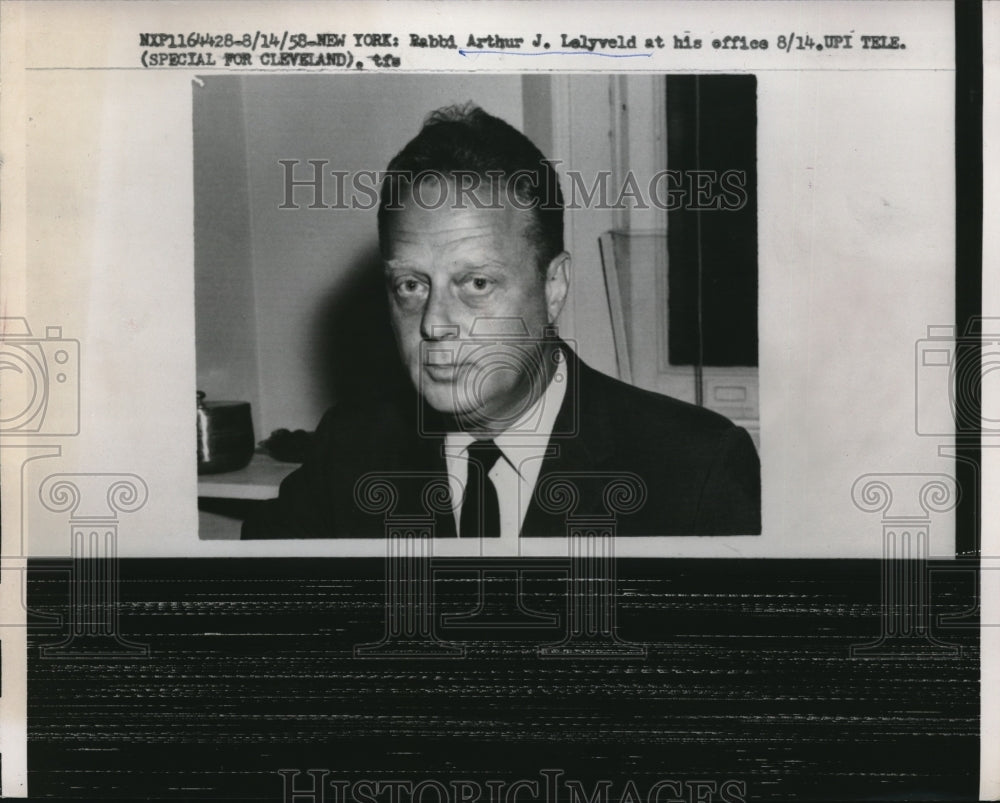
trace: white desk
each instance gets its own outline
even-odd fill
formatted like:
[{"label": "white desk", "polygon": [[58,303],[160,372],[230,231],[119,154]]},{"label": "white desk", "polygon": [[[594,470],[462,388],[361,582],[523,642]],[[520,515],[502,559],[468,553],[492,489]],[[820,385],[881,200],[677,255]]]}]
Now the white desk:
[{"label": "white desk", "polygon": [[[266,500],[278,497],[279,484],[286,476],[299,467],[297,463],[280,462],[265,454],[256,453],[247,467],[238,471],[198,476],[198,499],[218,499],[252,501]],[[233,516],[207,510],[199,510],[199,538],[214,540],[234,540],[239,539],[241,520]]]},{"label": "white desk", "polygon": [[255,453],[249,465],[243,469],[227,473],[200,475],[198,479],[198,497],[223,498],[253,500],[264,500],[277,497],[280,482],[300,465],[296,463],[280,462],[265,454]]}]

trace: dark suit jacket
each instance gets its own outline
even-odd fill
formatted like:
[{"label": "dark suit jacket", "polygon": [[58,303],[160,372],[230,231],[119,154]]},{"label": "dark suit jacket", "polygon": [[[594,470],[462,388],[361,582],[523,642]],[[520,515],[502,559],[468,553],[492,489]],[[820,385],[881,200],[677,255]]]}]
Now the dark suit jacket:
[{"label": "dark suit jacket", "polygon": [[[568,513],[574,522],[598,521],[613,513],[619,536],[760,534],[760,468],[756,450],[747,432],[714,412],[628,385],[589,368],[566,346],[568,388],[539,475],[534,496],[522,526],[521,537],[566,535]],[[388,474],[400,497],[391,514],[399,518],[428,515],[427,498],[421,495],[429,477],[446,480],[443,435],[420,436],[419,429],[434,429],[435,415],[419,408],[416,392],[409,396],[336,405],[323,417],[307,462],[283,481],[278,499],[267,502],[243,525],[242,538],[385,537],[385,516],[359,505],[355,487],[361,477],[374,472]],[[643,487],[645,502],[636,510],[625,513],[607,509],[606,484],[624,472]],[[577,503],[570,512],[539,498],[558,474],[567,477],[578,488]],[[453,516],[446,508],[435,513],[436,536],[456,536]]]}]

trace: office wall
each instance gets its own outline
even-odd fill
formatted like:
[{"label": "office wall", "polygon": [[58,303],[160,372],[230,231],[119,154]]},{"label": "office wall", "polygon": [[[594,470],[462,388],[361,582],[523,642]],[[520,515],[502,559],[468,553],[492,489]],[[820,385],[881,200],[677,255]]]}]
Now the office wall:
[{"label": "office wall", "polygon": [[251,402],[251,409],[259,416],[260,402],[257,349],[257,323],[252,264],[252,241],[245,118],[241,79],[232,75],[206,79],[192,91],[195,258],[195,305],[198,387],[212,400],[243,400]]}]

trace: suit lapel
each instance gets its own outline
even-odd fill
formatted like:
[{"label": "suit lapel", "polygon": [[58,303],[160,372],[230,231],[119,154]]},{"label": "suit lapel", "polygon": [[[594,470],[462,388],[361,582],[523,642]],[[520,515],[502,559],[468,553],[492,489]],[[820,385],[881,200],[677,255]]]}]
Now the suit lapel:
[{"label": "suit lapel", "polygon": [[396,485],[400,495],[396,510],[397,515],[422,517],[430,512],[434,521],[435,537],[457,537],[454,517],[450,510],[428,510],[423,493],[428,481],[439,480],[446,488],[448,481],[447,466],[443,450],[444,442],[443,421],[428,405],[418,417],[417,405],[422,403],[415,394],[405,394],[387,417],[399,422],[395,427],[389,420],[383,421],[382,427],[388,442],[384,459],[376,470],[383,470],[397,477]]},{"label": "suit lapel", "polygon": [[[444,438],[445,425],[442,417],[426,405],[424,411],[424,423],[425,431],[435,433],[418,437],[419,458],[415,464],[425,471],[431,471],[447,488],[448,482],[447,463],[444,454],[445,436]],[[453,513],[446,505],[443,509],[432,511],[435,524],[435,538],[457,538],[458,534]]]},{"label": "suit lapel", "polygon": [[[563,342],[560,347],[567,360],[567,390],[549,441],[550,455],[544,459],[534,493],[521,530],[521,536],[558,536],[566,533],[566,513],[552,514],[539,504],[537,492],[547,476],[559,474],[580,474],[600,471],[613,451],[613,443],[610,438],[606,402],[598,384],[592,381],[593,371],[579,360],[574,351]],[[588,493],[588,483],[581,477],[575,480],[580,493],[579,505],[572,512],[576,516],[599,512],[601,508],[601,499],[593,493]]]}]

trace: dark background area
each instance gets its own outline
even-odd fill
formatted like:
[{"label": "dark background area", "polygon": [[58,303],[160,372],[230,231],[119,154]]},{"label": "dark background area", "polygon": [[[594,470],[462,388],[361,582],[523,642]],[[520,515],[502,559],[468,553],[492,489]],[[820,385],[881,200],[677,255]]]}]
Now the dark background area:
[{"label": "dark background area", "polygon": [[[620,636],[647,645],[646,660],[540,659],[535,648],[560,639],[560,627],[517,632],[441,628],[441,636],[466,647],[464,660],[400,660],[353,658],[354,645],[378,640],[383,632],[385,564],[381,559],[122,560],[120,570],[120,635],[151,650],[147,658],[41,658],[39,647],[60,642],[67,628],[31,627],[28,667],[29,781],[32,798],[220,800],[282,800],[280,769],[329,769],[333,780],[538,779],[540,769],[558,768],[590,789],[597,779],[612,780],[611,802],[629,778],[644,793],[658,779],[744,781],[748,800],[977,799],[979,743],[979,648],[975,617],[944,627],[937,617],[975,608],[972,571],[933,571],[930,600],[934,637],[959,654],[891,646],[881,657],[851,658],[851,645],[874,642],[882,630],[881,561],[731,560],[620,560],[618,566]],[[56,566],[32,560],[28,603],[38,613],[66,613],[69,580]],[[471,569],[459,567],[438,576],[439,612],[466,612],[476,601]],[[565,612],[565,581],[556,573],[526,574],[525,598],[538,612]]]},{"label": "dark background area", "polygon": [[746,177],[746,203],[740,209],[691,209],[691,203],[668,212],[669,297],[669,361],[671,365],[758,366],[757,287],[758,282],[757,213],[757,144],[756,75],[672,75],[667,77],[667,169],[681,171],[714,171],[720,176],[727,171],[741,171]]}]

